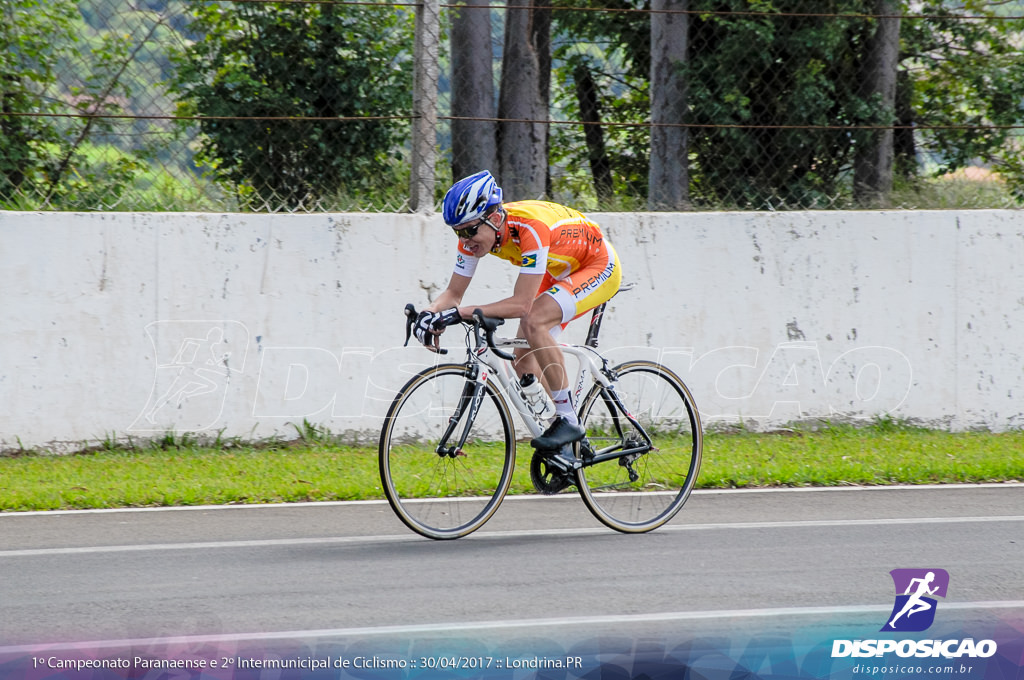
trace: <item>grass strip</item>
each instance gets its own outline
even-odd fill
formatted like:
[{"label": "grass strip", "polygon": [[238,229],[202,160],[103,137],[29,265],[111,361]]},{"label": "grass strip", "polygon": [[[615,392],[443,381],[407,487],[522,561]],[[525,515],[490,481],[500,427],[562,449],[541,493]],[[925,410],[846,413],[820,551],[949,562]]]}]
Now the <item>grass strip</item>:
[{"label": "grass strip", "polygon": [[[160,442],[121,448],[113,447],[60,456],[29,452],[0,456],[0,511],[8,511],[383,499],[375,448],[343,446],[325,435],[309,440],[255,444],[222,443],[213,447],[188,438],[164,437]],[[830,426],[813,430],[794,429],[764,434],[746,431],[707,433],[698,488],[919,484],[1024,481],[1024,431],[1000,433],[978,432],[950,433],[881,422],[868,427]],[[512,493],[533,493],[529,475],[530,447],[520,445]]]}]

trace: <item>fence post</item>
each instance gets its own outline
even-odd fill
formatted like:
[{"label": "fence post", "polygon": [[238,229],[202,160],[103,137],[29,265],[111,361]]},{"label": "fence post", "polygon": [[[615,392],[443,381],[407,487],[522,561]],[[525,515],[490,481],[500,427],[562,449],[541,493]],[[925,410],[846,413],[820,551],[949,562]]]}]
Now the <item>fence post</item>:
[{"label": "fence post", "polygon": [[411,152],[410,205],[413,212],[432,212],[434,205],[437,116],[437,95],[439,75],[440,11],[440,0],[423,0],[416,5],[415,24],[412,137]]}]

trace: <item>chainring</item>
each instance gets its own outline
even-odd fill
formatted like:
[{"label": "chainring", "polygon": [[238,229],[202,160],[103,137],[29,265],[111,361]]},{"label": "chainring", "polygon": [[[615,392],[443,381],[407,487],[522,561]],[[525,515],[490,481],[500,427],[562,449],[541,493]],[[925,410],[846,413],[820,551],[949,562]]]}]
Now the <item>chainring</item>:
[{"label": "chainring", "polygon": [[530,466],[530,476],[535,489],[540,493],[546,495],[554,495],[575,484],[574,474],[570,472],[565,472],[550,462],[542,451],[534,451]]}]

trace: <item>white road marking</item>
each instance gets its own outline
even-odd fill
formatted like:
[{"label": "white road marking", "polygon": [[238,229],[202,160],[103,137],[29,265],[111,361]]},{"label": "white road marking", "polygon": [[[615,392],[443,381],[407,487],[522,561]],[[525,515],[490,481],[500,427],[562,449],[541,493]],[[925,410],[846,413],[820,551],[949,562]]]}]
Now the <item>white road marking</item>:
[{"label": "white road marking", "polygon": [[[243,504],[152,507],[136,508],[109,508],[97,509],[0,512],[0,522],[21,517],[126,513],[218,511],[226,511],[316,507],[333,507],[355,505],[387,505],[387,500],[374,500],[297,502],[293,503]],[[692,496],[728,494],[852,493],[865,493],[907,491],[952,491],[985,488],[1015,488],[1024,487],[1024,482],[999,482],[997,483],[909,485],[865,486],[744,488],[736,489],[699,489],[692,492]],[[535,500],[543,497],[533,494],[507,495],[502,502],[516,502],[522,500]],[[440,499],[446,502],[462,500],[479,502],[479,499]],[[579,498],[573,494],[566,494],[564,498]]]},{"label": "white road marking", "polygon": [[[186,645],[323,638],[335,638],[468,632],[547,627],[568,627],[579,628],[590,625],[616,625],[685,622],[720,619],[756,619],[798,617],[830,617],[853,614],[889,614],[892,604],[808,607],[789,607],[754,609],[669,612],[629,615],[611,615],[544,618],[497,621],[478,621],[369,627],[186,636],[159,638],[85,641],[0,647],[0,655],[11,655],[68,649],[72,650],[167,645]],[[1024,611],[1024,600],[1010,601],[947,602],[942,605],[943,610],[982,611],[1011,609]]]},{"label": "white road marking", "polygon": [[[210,550],[322,545],[341,545],[419,541],[429,540],[408,533],[397,535],[346,536],[199,542],[165,543],[8,550],[0,551],[0,559],[8,558],[179,550]],[[934,524],[1024,522],[1024,515],[1002,516],[899,518],[783,521],[773,522],[745,522],[667,525],[657,529],[658,533],[691,531],[796,529],[826,527],[880,526]],[[568,537],[601,534],[609,534],[610,530],[602,527],[555,529],[502,531],[479,531],[462,541],[548,536]]]}]

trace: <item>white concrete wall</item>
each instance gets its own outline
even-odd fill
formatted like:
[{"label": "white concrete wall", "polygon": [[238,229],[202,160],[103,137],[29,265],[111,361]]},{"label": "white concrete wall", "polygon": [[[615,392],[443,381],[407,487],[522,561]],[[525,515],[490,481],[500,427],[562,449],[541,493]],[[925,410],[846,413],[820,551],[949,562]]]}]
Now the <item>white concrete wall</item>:
[{"label": "white concrete wall", "polygon": [[[249,438],[294,435],[304,419],[337,433],[360,432],[373,439],[388,401],[407,376],[435,359],[421,347],[402,348],[405,303],[423,304],[447,284],[456,245],[437,216],[391,215],[48,214],[0,212],[0,285],[3,325],[0,329],[0,447],[75,446],[111,437],[149,437],[172,431]],[[1024,215],[1018,211],[594,214],[616,246],[634,290],[612,300],[601,347],[614,357],[650,356],[668,363],[688,381],[707,423],[743,421],[768,428],[802,418],[870,418],[884,413],[950,429],[1024,427]],[[483,265],[465,302],[488,302],[509,290],[516,269],[494,258]],[[580,340],[586,325],[580,320],[565,337]]]}]

